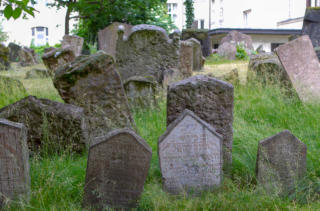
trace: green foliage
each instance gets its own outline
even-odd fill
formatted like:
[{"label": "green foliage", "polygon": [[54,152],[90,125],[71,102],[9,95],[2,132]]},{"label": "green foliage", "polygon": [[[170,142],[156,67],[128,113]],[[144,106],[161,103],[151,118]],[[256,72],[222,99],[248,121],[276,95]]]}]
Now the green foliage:
[{"label": "green foliage", "polygon": [[53,46],[51,46],[47,43],[46,45],[40,46],[35,46],[33,41],[32,39],[30,46],[30,48],[35,50],[36,53],[40,56],[42,56],[44,54],[44,50],[47,48],[52,47],[58,48],[61,47],[61,44],[56,44]]},{"label": "green foliage", "polygon": [[194,21],[194,11],[193,0],[185,0],[184,5],[185,5],[186,19],[186,25],[187,29],[190,29],[191,28]]},{"label": "green foliage", "polygon": [[239,60],[248,60],[249,58],[244,46],[242,45],[237,45],[236,50],[237,48],[236,54],[236,58]]},{"label": "green foliage", "polygon": [[232,60],[229,60],[223,57],[218,54],[212,54],[208,57],[206,57],[206,59],[205,64],[208,65],[214,65],[218,64],[231,63],[236,62]]},{"label": "green foliage", "polygon": [[5,32],[2,25],[2,20],[0,23],[0,43],[7,41],[9,37],[8,36],[7,32]]},{"label": "green foliage", "polygon": [[35,2],[35,0],[3,0],[1,1],[0,2],[1,6],[4,6],[4,9],[0,11],[4,14],[5,18],[9,20],[12,16],[13,19],[17,19],[23,14],[24,17],[26,17],[26,14],[33,16],[34,16],[34,11],[36,10],[32,7],[34,6],[30,6],[29,3],[34,4]]}]

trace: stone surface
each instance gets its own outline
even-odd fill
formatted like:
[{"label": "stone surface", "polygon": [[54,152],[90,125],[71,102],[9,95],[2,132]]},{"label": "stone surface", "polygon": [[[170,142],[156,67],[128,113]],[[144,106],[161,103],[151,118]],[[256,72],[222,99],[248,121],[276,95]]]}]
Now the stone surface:
[{"label": "stone surface", "polygon": [[156,93],[157,83],[147,78],[141,77],[132,77],[123,82],[123,83],[129,103],[132,108],[136,108],[138,107],[145,108],[156,105],[156,99],[155,97]]},{"label": "stone surface", "polygon": [[211,73],[208,74],[209,77],[214,77],[220,80],[228,82],[234,85],[240,83],[239,74],[239,70],[236,68],[235,68],[230,71],[220,76],[213,76],[213,74]]},{"label": "stone surface", "polygon": [[29,70],[26,74],[25,79],[29,79],[42,78],[46,78],[50,77],[50,76],[49,72],[45,69],[41,69],[35,68],[31,70]]},{"label": "stone surface", "polygon": [[55,47],[49,47],[44,49],[44,54],[45,54],[56,49]]},{"label": "stone surface", "polygon": [[163,78],[163,72],[168,69],[177,68],[179,61],[179,38],[176,34],[173,39],[169,39],[167,33],[163,28],[155,26],[142,24],[134,26],[127,39],[124,38],[124,30],[119,30],[119,38],[117,43],[116,58],[118,65],[118,69],[122,80],[126,80],[131,77],[135,76],[148,77],[153,77],[156,82],[161,83]]},{"label": "stone surface", "polygon": [[62,148],[60,150],[70,149],[77,152],[84,151],[86,139],[83,134],[85,129],[83,109],[73,105],[61,103],[44,99],[39,99],[33,96],[29,96],[13,104],[7,106],[0,109],[0,118],[4,118],[14,122],[18,122],[23,123],[28,130],[28,145],[32,151],[38,151],[39,147],[44,144],[43,142],[49,140],[49,146]]},{"label": "stone surface", "polygon": [[84,196],[83,203],[84,207],[95,208],[98,210],[104,210],[107,206],[109,207],[121,209],[122,208],[134,208],[138,199],[143,191],[144,184],[147,177],[152,155],[151,149],[146,142],[132,131],[127,129],[114,130],[105,136],[97,138],[90,148],[88,158]]},{"label": "stone surface", "polygon": [[[319,8],[307,8],[306,11],[304,18],[302,32],[303,35],[308,35],[312,43],[314,48],[319,48],[320,46],[320,12]],[[318,49],[317,52],[317,57],[320,58],[320,52]]]},{"label": "stone surface", "polygon": [[201,44],[198,40],[194,38],[191,38],[186,41],[191,42],[192,42],[193,46],[193,70],[197,71],[202,69],[204,64],[203,59],[202,51],[201,48]]},{"label": "stone surface", "polygon": [[208,33],[208,30],[198,30],[190,29],[186,29],[182,31],[181,38],[183,40],[187,40],[191,38],[196,38],[201,44],[202,53],[204,57],[208,57],[212,52],[212,46],[211,39]]},{"label": "stone surface", "polygon": [[172,194],[187,193],[193,193],[198,194],[204,191],[211,190],[220,186],[223,177],[222,168],[223,163],[222,152],[222,136],[216,132],[213,127],[201,119],[192,112],[186,109],[176,120],[169,125],[166,132],[159,138],[158,145],[158,151],[163,184],[165,190]]},{"label": "stone surface", "polygon": [[16,200],[21,197],[27,199],[30,192],[30,185],[29,162],[29,154],[27,146],[27,131],[23,124],[18,123],[14,123],[4,119],[0,119],[0,183],[0,209],[5,205],[8,199],[12,200]]},{"label": "stone surface", "polygon": [[19,60],[19,51],[21,50],[21,46],[20,46],[16,44],[11,42],[8,46],[10,54],[9,52],[10,57],[9,55],[9,60],[12,62],[18,62]]},{"label": "stone surface", "polygon": [[318,59],[315,53],[311,42],[308,36],[305,35],[300,37],[297,39],[280,46],[277,48],[275,50],[282,64],[288,75],[290,80],[300,99],[304,102],[316,102],[320,101],[320,68]]},{"label": "stone surface", "polygon": [[56,71],[59,67],[64,65],[75,60],[76,57],[73,50],[69,47],[64,47],[66,48],[53,49],[50,51],[44,54],[42,57],[43,62],[48,70],[49,74],[52,76],[54,76]]},{"label": "stone surface", "polygon": [[24,95],[24,97],[27,93],[26,89],[20,81],[9,77],[3,76],[0,75],[0,91],[1,89],[0,96],[2,97],[1,93],[2,91],[5,95],[6,96],[15,96]]},{"label": "stone surface", "polygon": [[98,38],[99,50],[102,50],[108,54],[113,56],[115,59],[116,55],[116,48],[118,40],[118,31],[119,27],[123,29],[124,37],[128,37],[128,36],[131,32],[131,30],[133,26],[130,25],[125,23],[113,22],[113,23],[109,25],[109,26],[98,32]]},{"label": "stone surface", "polygon": [[243,45],[245,49],[254,50],[252,43],[252,40],[250,36],[234,30],[230,32],[221,40],[220,44],[222,44],[226,42],[230,43],[231,42],[235,42],[236,45]]},{"label": "stone surface", "polygon": [[167,96],[167,125],[174,121],[186,108],[192,111],[203,120],[209,123],[223,138],[223,149],[224,173],[230,173],[232,158],[233,124],[234,90],[232,85],[226,82],[202,75],[198,75],[169,85],[169,88]]},{"label": "stone surface", "polygon": [[237,53],[236,45],[235,43],[227,42],[223,42],[225,43],[220,44],[218,49],[217,52],[219,55],[227,59],[231,60],[235,60],[236,58],[236,51]]},{"label": "stone surface", "polygon": [[0,65],[1,63],[0,71],[3,70],[8,70],[10,66],[10,59],[9,61],[10,56],[9,52],[9,48],[2,44],[0,44]]},{"label": "stone surface", "polygon": [[75,35],[64,35],[61,46],[63,48],[70,48],[73,52],[76,57],[80,56],[82,51],[84,40],[83,38]]},{"label": "stone surface", "polygon": [[306,157],[307,149],[306,145],[297,138],[289,131],[285,130],[273,136],[259,142],[258,149],[256,168],[256,174],[258,182],[270,193],[278,193],[282,195],[293,193],[296,187],[299,180],[305,176],[306,170]]},{"label": "stone surface", "polygon": [[168,69],[164,71],[163,75],[162,86],[165,89],[167,89],[167,86],[172,83],[175,82],[176,82],[182,79],[183,77],[179,69],[173,68],[172,69]]},{"label": "stone surface", "polygon": [[22,66],[26,66],[35,65],[36,63],[35,52],[33,50],[26,47],[23,47],[19,52],[19,64]]},{"label": "stone surface", "polygon": [[57,70],[54,80],[54,84],[63,100],[68,103],[70,103],[84,108],[88,130],[88,136],[92,141],[92,138],[103,135],[115,128],[122,128],[126,127],[131,128],[135,128],[135,124],[131,114],[123,86],[119,75],[114,66],[114,60],[111,56],[106,54],[102,51],[97,52],[99,53],[89,56],[84,56],[78,57],[75,61],[70,64],[66,64]]},{"label": "stone surface", "polygon": [[185,41],[181,41],[180,44],[180,55],[179,70],[181,74],[182,77],[185,78],[192,76],[193,64],[193,43],[191,42]]}]

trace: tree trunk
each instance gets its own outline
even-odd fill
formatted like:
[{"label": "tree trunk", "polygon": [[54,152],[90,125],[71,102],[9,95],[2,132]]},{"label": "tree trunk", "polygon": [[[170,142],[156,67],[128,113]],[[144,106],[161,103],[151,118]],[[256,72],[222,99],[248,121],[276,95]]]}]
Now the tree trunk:
[{"label": "tree trunk", "polygon": [[71,6],[70,3],[67,7],[67,10],[65,18],[65,35],[69,35],[69,26],[70,16],[72,9],[71,10]]}]

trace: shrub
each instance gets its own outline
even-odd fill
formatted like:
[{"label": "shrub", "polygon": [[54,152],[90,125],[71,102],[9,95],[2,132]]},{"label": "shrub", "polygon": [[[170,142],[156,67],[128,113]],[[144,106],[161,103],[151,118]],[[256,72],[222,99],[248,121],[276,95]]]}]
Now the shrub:
[{"label": "shrub", "polygon": [[237,45],[236,50],[237,48],[236,57],[238,60],[247,60],[249,58],[246,51],[245,50],[245,49],[243,45]]}]

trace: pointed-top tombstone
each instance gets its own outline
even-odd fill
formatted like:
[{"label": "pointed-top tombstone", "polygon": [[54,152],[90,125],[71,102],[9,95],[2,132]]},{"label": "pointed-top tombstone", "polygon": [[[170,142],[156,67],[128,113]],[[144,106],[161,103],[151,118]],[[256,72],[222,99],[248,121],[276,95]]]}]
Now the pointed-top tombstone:
[{"label": "pointed-top tombstone", "polygon": [[83,204],[84,207],[94,208],[98,210],[103,210],[107,207],[117,208],[119,209],[123,208],[126,209],[135,207],[137,201],[142,193],[145,181],[148,174],[152,153],[151,149],[146,142],[132,131],[127,129],[120,129],[111,132],[105,136],[97,138],[91,146],[89,151],[85,186]]},{"label": "pointed-top tombstone", "polygon": [[209,190],[219,187],[222,181],[223,174],[222,171],[222,139],[221,135],[217,133],[213,127],[201,119],[192,112],[186,109],[174,122],[169,125],[166,132],[159,138],[158,145],[158,152],[163,181],[164,189],[170,193],[177,194],[185,192],[198,194],[202,191]]},{"label": "pointed-top tombstone", "polygon": [[285,130],[273,136],[259,142],[256,166],[256,174],[258,182],[265,188],[267,192],[272,193],[279,193],[283,195],[290,193],[294,190],[299,180],[305,175],[306,171],[306,157],[307,149],[306,145],[297,138],[289,131]]},{"label": "pointed-top tombstone", "polygon": [[0,119],[0,210],[5,204],[6,199],[16,199],[20,197],[27,197],[30,191],[29,156],[27,144],[27,131],[23,124],[11,122],[5,119]]}]

